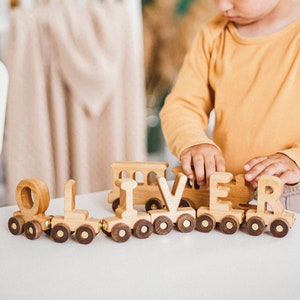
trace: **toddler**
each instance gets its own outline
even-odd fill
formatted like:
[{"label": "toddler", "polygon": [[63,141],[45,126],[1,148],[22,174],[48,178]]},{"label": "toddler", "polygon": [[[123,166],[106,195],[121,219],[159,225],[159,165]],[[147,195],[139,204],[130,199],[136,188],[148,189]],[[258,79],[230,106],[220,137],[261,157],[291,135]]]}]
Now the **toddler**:
[{"label": "toddler", "polygon": [[[202,26],[185,58],[184,62],[172,91],[168,96],[160,113],[162,127],[166,142],[173,154],[180,159],[184,173],[190,178],[195,177],[200,185],[207,184],[212,173],[216,171],[227,171],[236,174],[245,173],[245,179],[255,187],[261,174],[267,174],[277,176],[286,184],[283,201],[287,208],[300,212],[300,168],[300,0],[213,0],[220,11],[218,15]],[[212,141],[205,133],[210,113],[214,109],[216,117]]]}]

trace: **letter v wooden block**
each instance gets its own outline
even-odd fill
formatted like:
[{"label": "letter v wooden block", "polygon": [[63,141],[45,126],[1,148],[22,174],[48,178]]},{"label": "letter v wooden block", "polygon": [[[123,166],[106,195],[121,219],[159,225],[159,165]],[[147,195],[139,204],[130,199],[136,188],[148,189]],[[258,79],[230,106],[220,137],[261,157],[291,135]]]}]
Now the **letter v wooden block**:
[{"label": "letter v wooden block", "polygon": [[157,178],[158,182],[158,185],[165,203],[166,203],[166,208],[161,209],[157,210],[153,210],[149,211],[153,224],[154,228],[154,232],[158,234],[166,234],[170,232],[175,223],[180,232],[189,232],[195,228],[195,219],[196,211],[191,207],[178,207],[186,184],[187,178],[183,173],[177,173],[171,192],[170,190],[165,177],[161,177]]}]

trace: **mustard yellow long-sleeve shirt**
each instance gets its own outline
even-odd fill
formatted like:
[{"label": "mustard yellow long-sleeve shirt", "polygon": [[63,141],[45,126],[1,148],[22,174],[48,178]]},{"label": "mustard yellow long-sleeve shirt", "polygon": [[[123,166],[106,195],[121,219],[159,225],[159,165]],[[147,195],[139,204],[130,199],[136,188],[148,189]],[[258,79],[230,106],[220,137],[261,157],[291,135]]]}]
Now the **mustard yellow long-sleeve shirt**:
[{"label": "mustard yellow long-sleeve shirt", "polygon": [[[181,151],[190,146],[203,143],[215,144],[220,148],[225,158],[227,171],[234,174],[243,173],[243,165],[253,157],[283,152],[296,162],[300,167],[300,18],[278,32],[261,37],[251,38],[244,38],[240,36],[232,23],[227,21],[223,16],[218,15],[202,27],[185,59],[175,84],[160,113],[162,127],[166,142],[173,154],[180,158]],[[208,122],[209,113],[214,107],[216,118],[213,141],[206,136],[205,132]]]}]

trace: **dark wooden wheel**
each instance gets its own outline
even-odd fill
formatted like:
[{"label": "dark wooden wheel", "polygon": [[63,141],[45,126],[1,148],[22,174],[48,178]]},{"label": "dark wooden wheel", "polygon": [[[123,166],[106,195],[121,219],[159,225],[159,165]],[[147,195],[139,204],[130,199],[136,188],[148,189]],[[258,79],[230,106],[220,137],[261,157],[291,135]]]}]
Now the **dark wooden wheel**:
[{"label": "dark wooden wheel", "polygon": [[193,217],[189,214],[184,214],[180,216],[179,216],[176,224],[179,231],[185,233],[192,232],[190,231],[194,230],[196,223],[195,218]]},{"label": "dark wooden wheel", "polygon": [[287,222],[283,219],[276,219],[271,223],[270,228],[270,230],[274,237],[282,238],[282,237],[286,236],[289,230],[289,227]]},{"label": "dark wooden wheel", "polygon": [[76,230],[75,235],[76,240],[81,244],[88,244],[93,240],[95,236],[95,232],[92,226],[88,225],[82,225]]},{"label": "dark wooden wheel", "polygon": [[153,225],[154,227],[154,232],[157,234],[161,235],[165,235],[169,233],[173,228],[173,224],[171,220],[168,217],[164,216],[160,216],[156,218]]},{"label": "dark wooden wheel", "polygon": [[118,207],[120,204],[120,198],[115,198],[117,199],[113,200],[112,204],[112,208],[114,212],[115,212]]},{"label": "dark wooden wheel", "polygon": [[62,223],[59,223],[52,228],[51,232],[51,236],[54,241],[58,243],[63,243],[69,239],[71,233],[69,227],[66,225]]},{"label": "dark wooden wheel", "polygon": [[15,217],[11,217],[8,221],[8,227],[10,232],[14,235],[18,235],[24,232],[24,226],[25,222],[23,218],[21,216],[17,216]]},{"label": "dark wooden wheel", "polygon": [[42,232],[42,228],[40,223],[37,221],[34,220],[26,223],[25,222],[24,229],[25,235],[28,239],[32,240],[37,239],[41,236]]},{"label": "dark wooden wheel", "polygon": [[137,238],[144,239],[149,237],[153,232],[153,227],[152,223],[146,220],[138,220],[134,225],[133,229],[133,233]]},{"label": "dark wooden wheel", "polygon": [[196,222],[196,230],[201,231],[199,232],[207,233],[211,231],[215,228],[216,223],[214,218],[208,214],[204,214],[197,217]]},{"label": "dark wooden wheel", "polygon": [[246,222],[246,227],[249,234],[253,236],[258,236],[263,233],[263,232],[265,228],[265,223],[263,219],[259,217],[254,217],[256,216],[252,217]]},{"label": "dark wooden wheel", "polygon": [[234,216],[226,216],[221,220],[220,225],[220,229],[222,233],[227,234],[233,234],[238,230],[239,226],[239,224],[237,220]]},{"label": "dark wooden wheel", "polygon": [[111,234],[112,239],[117,242],[125,242],[130,238],[131,234],[131,230],[129,226],[123,223],[118,223],[120,224],[117,224],[112,227]]},{"label": "dark wooden wheel", "polygon": [[189,200],[185,198],[181,198],[179,205],[179,207],[192,207],[192,206]]},{"label": "dark wooden wheel", "polygon": [[163,208],[163,204],[160,199],[156,198],[151,198],[146,202],[145,207],[145,209],[147,212],[151,210],[161,209]]}]

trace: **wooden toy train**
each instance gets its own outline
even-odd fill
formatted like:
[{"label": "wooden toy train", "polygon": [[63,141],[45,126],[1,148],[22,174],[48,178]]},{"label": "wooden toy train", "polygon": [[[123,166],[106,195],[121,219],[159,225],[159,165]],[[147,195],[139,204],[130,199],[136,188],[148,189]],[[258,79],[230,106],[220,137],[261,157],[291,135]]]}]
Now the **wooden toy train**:
[{"label": "wooden toy train", "polygon": [[[176,175],[171,191],[166,178],[166,170],[168,165],[164,163],[117,162],[112,164],[113,176],[113,188],[107,197],[113,204],[115,215],[101,219],[89,218],[88,211],[75,209],[75,180],[70,180],[65,184],[64,207],[64,216],[50,216],[44,215],[50,203],[48,187],[41,179],[33,178],[20,181],[16,190],[16,198],[19,208],[8,221],[8,228],[12,234],[17,235],[24,232],[28,239],[37,239],[44,232],[50,235],[55,242],[61,243],[66,241],[73,233],[78,243],[89,244],[101,230],[117,242],[126,242],[132,234],[140,239],[147,238],[154,232],[160,235],[168,234],[175,225],[180,232],[189,232],[195,229],[201,232],[209,232],[219,225],[220,231],[226,234],[234,234],[244,221],[249,235],[257,236],[263,233],[266,227],[270,224],[270,232],[276,237],[284,237],[295,222],[295,214],[285,211],[279,199],[283,191],[283,184],[279,178],[272,176],[264,175],[259,179],[257,193],[257,205],[249,204],[253,197],[253,189],[245,183],[242,174],[233,179],[232,174],[225,172],[215,172],[210,179],[210,190],[200,187],[188,181],[186,176],[177,167],[173,170]],[[146,204],[146,211],[139,211],[134,208],[134,204]]]}]

